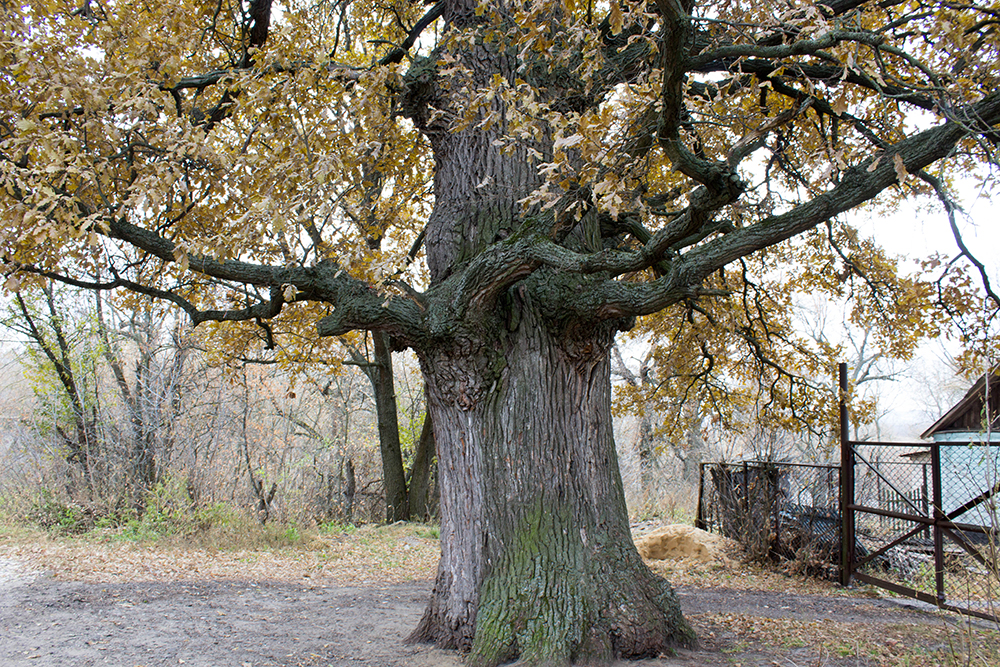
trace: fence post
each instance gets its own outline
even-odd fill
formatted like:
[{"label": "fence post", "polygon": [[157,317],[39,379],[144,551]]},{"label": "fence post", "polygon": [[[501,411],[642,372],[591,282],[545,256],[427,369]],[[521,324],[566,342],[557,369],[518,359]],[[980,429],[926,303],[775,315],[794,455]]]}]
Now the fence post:
[{"label": "fence post", "polygon": [[750,499],[749,495],[750,491],[748,461],[742,461],[743,481],[743,501],[744,523],[745,523],[749,520],[750,512]]},{"label": "fence post", "polygon": [[942,606],[945,602],[944,569],[944,556],[942,528],[941,524],[946,518],[942,510],[942,493],[940,443],[934,441],[931,445],[932,463],[931,469],[932,499],[933,505],[932,509],[934,522],[933,527],[933,541],[935,568],[935,585],[938,604]]},{"label": "fence post", "polygon": [[854,528],[854,512],[852,508],[855,502],[854,495],[854,453],[849,436],[849,424],[847,403],[848,383],[846,363],[840,363],[838,367],[839,402],[839,422],[841,457],[840,481],[841,485],[840,501],[841,519],[841,549],[840,582],[842,586],[850,585],[854,562],[854,546],[855,541]]},{"label": "fence post", "polygon": [[701,462],[699,465],[699,482],[697,504],[695,527],[702,530],[707,530],[705,521],[703,516],[704,506],[704,501],[703,497],[704,493],[704,483],[705,463]]},{"label": "fence post", "polygon": [[768,480],[770,483],[770,475],[774,474],[774,480],[773,487],[769,489],[771,497],[770,502],[774,524],[774,531],[775,539],[771,549],[772,553],[780,554],[781,536],[780,532],[781,528],[780,517],[780,496],[781,474],[779,467],[775,464],[772,464],[774,470],[767,470]]},{"label": "fence post", "polygon": [[[921,491],[922,501],[921,505],[924,515],[931,518],[931,511],[930,509],[931,501],[929,489],[928,472],[928,465],[924,462],[921,466],[922,470],[922,484]],[[930,529],[926,526],[922,532],[924,538],[930,538]]]}]

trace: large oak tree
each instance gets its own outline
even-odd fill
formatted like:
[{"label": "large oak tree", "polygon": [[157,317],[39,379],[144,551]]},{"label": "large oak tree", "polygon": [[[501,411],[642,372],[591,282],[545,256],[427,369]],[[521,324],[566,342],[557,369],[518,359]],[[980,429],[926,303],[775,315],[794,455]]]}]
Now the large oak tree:
[{"label": "large oak tree", "polygon": [[[727,298],[730,288],[711,277],[732,262],[795,237],[888,191],[890,198],[925,188],[947,197],[949,174],[993,161],[1000,117],[997,71],[1000,11],[986,3],[917,0],[754,3],[741,0],[628,2],[442,0],[430,7],[403,0],[307,2],[181,0],[171,3],[36,0],[4,3],[0,64],[0,237],[8,288],[24,287],[39,275],[97,289],[126,288],[174,302],[197,324],[218,327],[219,346],[255,331],[271,346],[368,329],[418,353],[439,456],[442,554],[432,600],[413,638],[470,651],[471,664],[491,665],[520,656],[525,664],[601,663],[615,656],[648,656],[694,640],[670,586],[646,570],[631,543],[611,429],[609,351],[615,335],[640,317],[674,306]],[[250,322],[244,330],[217,323]]]}]

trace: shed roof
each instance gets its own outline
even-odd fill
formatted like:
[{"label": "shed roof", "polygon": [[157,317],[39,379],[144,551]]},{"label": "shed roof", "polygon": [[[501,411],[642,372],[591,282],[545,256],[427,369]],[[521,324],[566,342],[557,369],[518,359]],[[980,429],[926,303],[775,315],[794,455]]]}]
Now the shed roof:
[{"label": "shed roof", "polygon": [[931,454],[931,448],[926,448],[918,450],[899,454],[900,458],[906,458],[912,461],[919,461],[924,458],[930,458]]},{"label": "shed roof", "polygon": [[[958,432],[980,432],[985,428],[984,415],[989,414],[992,418],[991,429],[1000,429],[1000,365],[978,378],[963,398],[959,401],[921,435],[924,439],[939,433]],[[989,378],[989,406],[986,410],[987,378]]]}]

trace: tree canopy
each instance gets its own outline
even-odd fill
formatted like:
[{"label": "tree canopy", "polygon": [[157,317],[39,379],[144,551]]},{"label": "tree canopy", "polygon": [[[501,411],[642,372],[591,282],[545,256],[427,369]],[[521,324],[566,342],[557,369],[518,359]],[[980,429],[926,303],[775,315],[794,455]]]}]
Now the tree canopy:
[{"label": "tree canopy", "polygon": [[982,286],[971,265],[944,261],[938,253],[919,261],[892,256],[844,222],[836,221],[735,263],[709,278],[711,284],[731,290],[731,298],[680,304],[644,318],[628,333],[615,364],[623,380],[616,388],[616,411],[656,419],[656,428],[648,434],[664,442],[683,442],[682,432],[709,426],[722,438],[756,428],[775,429],[811,442],[810,454],[820,458],[835,456],[839,425],[835,367],[845,360],[851,369],[850,417],[857,428],[872,427],[880,416],[878,381],[899,379],[924,344],[945,338],[956,356],[956,370],[974,375],[990,361],[995,305],[984,304]]},{"label": "tree canopy", "polygon": [[[4,3],[0,82],[0,245],[9,289],[43,277],[101,290],[123,288],[175,303],[197,324],[242,321],[253,327],[219,330],[218,345],[256,332],[269,345],[373,330],[418,353],[441,468],[442,556],[434,597],[414,637],[472,651],[472,664],[492,665],[520,656],[528,664],[607,661],[613,656],[648,656],[693,639],[672,589],[650,575],[631,546],[610,428],[610,349],[615,333],[672,306],[708,313],[704,305],[751,296],[733,262],[782,263],[818,263],[806,280],[832,281],[879,257],[859,243],[827,234],[842,254],[828,263],[805,235],[858,206],[928,192],[940,198],[952,220],[959,210],[950,191],[957,173],[992,187],[1000,118],[998,9],[985,3],[917,0],[803,2],[492,0],[286,2],[181,0],[168,4],[84,0],[78,4],[41,1]],[[867,267],[876,281],[886,265]]]},{"label": "tree canopy", "polygon": [[[182,306],[194,320],[318,321],[321,335],[379,327],[410,343],[427,337],[453,313],[488,301],[539,267],[592,278],[576,297],[553,303],[569,317],[617,317],[654,313],[674,302],[729,292],[705,283],[712,273],[738,258],[801,233],[888,190],[890,197],[934,189],[946,195],[952,174],[994,160],[996,109],[996,10],[972,3],[784,3],[778,9],[746,3],[440,3],[427,10],[416,3],[238,3],[184,3],[162,6],[88,2],[5,4],[2,106],[3,249],[10,285],[25,279],[25,272],[52,272],[103,287],[123,286],[166,298]],[[510,203],[517,215],[492,235],[443,233],[441,220],[430,216],[434,172],[428,136],[470,128],[525,165],[529,183]],[[416,240],[451,249],[430,266],[433,290],[405,268],[419,250]],[[485,77],[454,54],[475,48],[504,56]],[[467,195],[470,203],[501,187],[484,174]]]}]

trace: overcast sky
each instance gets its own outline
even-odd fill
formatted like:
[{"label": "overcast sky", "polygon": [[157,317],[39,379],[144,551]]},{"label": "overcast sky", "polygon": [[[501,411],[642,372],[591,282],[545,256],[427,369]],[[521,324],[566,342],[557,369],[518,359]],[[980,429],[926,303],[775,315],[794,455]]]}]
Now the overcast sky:
[{"label": "overcast sky", "polygon": [[[879,389],[880,404],[890,411],[883,421],[887,437],[912,440],[936,420],[940,401],[949,394],[964,393],[965,387],[947,383],[951,381],[943,359],[951,351],[942,342],[925,345],[921,355],[904,369],[906,377],[896,382],[882,383]],[[852,214],[851,220],[863,234],[872,236],[890,252],[916,259],[928,256],[936,252],[951,257],[959,252],[942,205],[927,198],[905,202],[895,213],[882,215],[869,211],[862,211]],[[987,198],[978,196],[978,192],[970,183],[959,188],[960,204],[966,213],[958,218],[958,225],[967,246],[987,268],[994,292],[1000,290],[1000,208]]]}]

